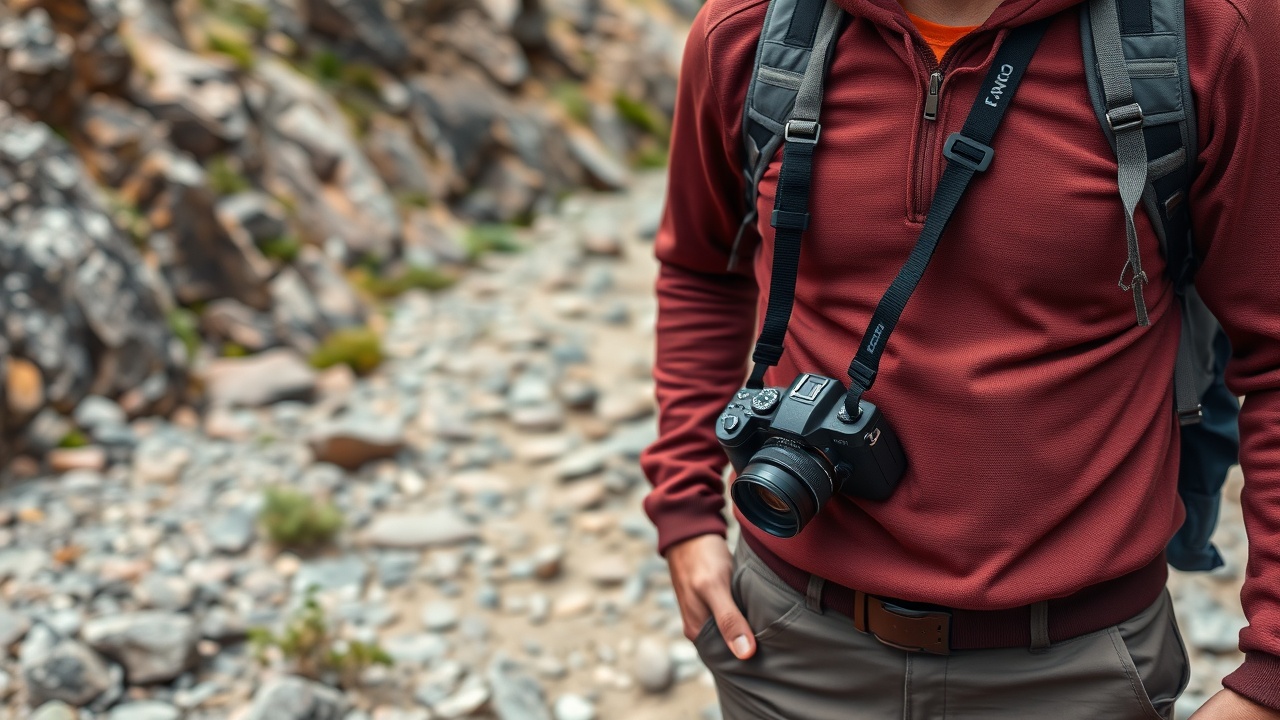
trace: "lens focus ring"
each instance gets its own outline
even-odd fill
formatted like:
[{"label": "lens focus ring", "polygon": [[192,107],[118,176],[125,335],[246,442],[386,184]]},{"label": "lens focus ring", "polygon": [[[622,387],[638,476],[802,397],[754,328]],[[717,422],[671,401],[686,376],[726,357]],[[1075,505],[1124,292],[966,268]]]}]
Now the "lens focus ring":
[{"label": "lens focus ring", "polygon": [[[834,479],[824,460],[815,457],[814,452],[793,441],[782,438],[770,438],[753,458],[753,461],[770,463],[782,468],[802,480],[808,485],[820,504],[834,492]],[[825,482],[827,492],[823,493],[820,483]]]}]

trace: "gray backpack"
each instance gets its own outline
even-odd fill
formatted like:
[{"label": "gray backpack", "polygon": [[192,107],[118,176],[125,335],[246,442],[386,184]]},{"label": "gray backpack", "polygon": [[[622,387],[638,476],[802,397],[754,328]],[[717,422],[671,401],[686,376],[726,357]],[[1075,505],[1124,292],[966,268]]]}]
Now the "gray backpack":
[{"label": "gray backpack", "polygon": [[[1176,293],[1182,305],[1183,328],[1175,367],[1174,402],[1178,420],[1183,427],[1201,422],[1201,398],[1222,380],[1221,366],[1215,370],[1214,343],[1219,325],[1195,291],[1193,280],[1198,264],[1190,224],[1188,202],[1197,153],[1196,120],[1187,62],[1183,0],[1089,0],[1080,10],[1081,37],[1086,59],[1088,87],[1101,127],[1118,157],[1118,194],[1125,211],[1128,260],[1120,274],[1119,287],[1133,294],[1138,325],[1149,324],[1142,286],[1149,280],[1142,268],[1133,216],[1139,201],[1153,221]],[[756,222],[758,185],[769,163],[788,137],[788,128],[817,127],[825,77],[845,14],[830,0],[770,0],[757,48],[754,71],[743,112],[744,166],[747,214],[734,241],[729,267],[735,266],[744,231]],[[1182,494],[1189,516],[1211,514],[1209,530],[1216,521],[1216,489],[1210,509],[1203,495]]]}]

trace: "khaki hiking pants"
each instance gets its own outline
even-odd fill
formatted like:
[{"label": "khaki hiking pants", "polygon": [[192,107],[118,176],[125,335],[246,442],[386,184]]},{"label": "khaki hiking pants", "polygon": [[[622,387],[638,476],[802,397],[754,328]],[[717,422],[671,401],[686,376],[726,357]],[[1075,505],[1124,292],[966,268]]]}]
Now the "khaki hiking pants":
[{"label": "khaki hiking pants", "polygon": [[741,662],[729,652],[713,620],[704,626],[694,642],[701,657],[714,676],[724,720],[1025,720],[1044,717],[1053,720],[1171,720],[1175,702],[1189,681],[1190,666],[1167,591],[1149,608],[1122,623],[1036,651],[1024,648],[955,651],[948,657],[893,649],[856,630],[847,616],[820,608],[784,583],[753,554],[743,541],[738,543],[732,584],[735,597],[756,634],[758,654]]}]

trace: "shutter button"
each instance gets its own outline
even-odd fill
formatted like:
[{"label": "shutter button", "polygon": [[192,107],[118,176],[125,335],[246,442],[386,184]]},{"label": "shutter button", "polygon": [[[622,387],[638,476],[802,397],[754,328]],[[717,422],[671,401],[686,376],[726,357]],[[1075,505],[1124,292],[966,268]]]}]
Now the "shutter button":
[{"label": "shutter button", "polygon": [[726,415],[722,417],[722,424],[725,430],[731,432],[736,429],[739,424],[739,420],[737,416],[733,415]]}]

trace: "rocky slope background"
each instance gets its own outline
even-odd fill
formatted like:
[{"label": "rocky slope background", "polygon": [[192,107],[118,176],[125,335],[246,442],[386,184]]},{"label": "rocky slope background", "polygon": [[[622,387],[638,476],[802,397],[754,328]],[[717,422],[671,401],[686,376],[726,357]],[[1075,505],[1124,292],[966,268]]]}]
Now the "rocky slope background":
[{"label": "rocky slope background", "polygon": [[[696,4],[680,0],[13,0],[0,5],[0,718],[48,720],[650,720],[718,718],[710,678],[681,632],[673,591],[639,501],[647,490],[635,458],[655,434],[650,376],[653,316],[651,243],[662,199],[661,164],[683,29]],[[1180,717],[1196,707],[1238,662],[1239,586],[1246,551],[1234,475],[1218,536],[1229,566],[1209,576],[1175,576],[1172,585],[1195,669]]]},{"label": "rocky slope background", "polygon": [[[378,330],[374,300],[411,287],[445,287],[481,253],[510,246],[511,226],[527,225],[573,187],[623,188],[633,168],[662,164],[684,26],[696,7],[682,0],[364,0],[17,0],[0,4],[0,312],[0,464],[19,456],[23,472],[47,458],[62,467],[123,457],[128,438],[92,436],[76,411],[88,397],[111,399],[131,418],[209,402],[210,361],[282,348],[279,362],[311,358],[338,331]],[[349,332],[337,339],[342,355],[360,335]]]}]

